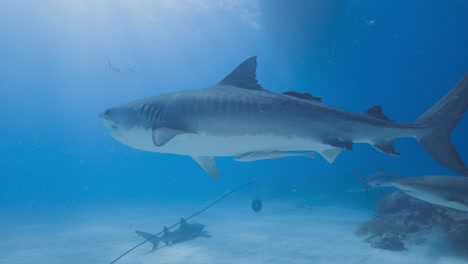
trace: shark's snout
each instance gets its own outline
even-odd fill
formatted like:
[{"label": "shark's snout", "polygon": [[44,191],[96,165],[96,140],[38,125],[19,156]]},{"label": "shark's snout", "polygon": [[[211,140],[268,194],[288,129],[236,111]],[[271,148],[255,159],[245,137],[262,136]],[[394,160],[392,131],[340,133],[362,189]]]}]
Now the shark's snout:
[{"label": "shark's snout", "polygon": [[117,128],[115,122],[116,121],[113,121],[110,115],[110,109],[108,109],[100,113],[98,117],[101,123],[106,127],[110,129],[112,128],[113,129]]}]

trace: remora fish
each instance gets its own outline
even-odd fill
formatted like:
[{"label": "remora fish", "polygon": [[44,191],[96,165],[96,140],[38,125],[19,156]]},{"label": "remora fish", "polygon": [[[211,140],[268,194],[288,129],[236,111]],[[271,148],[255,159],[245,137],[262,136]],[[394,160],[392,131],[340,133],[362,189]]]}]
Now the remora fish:
[{"label": "remora fish", "polygon": [[244,162],[248,162],[260,160],[271,159],[277,159],[286,157],[301,156],[310,158],[314,158],[314,153],[312,152],[292,152],[274,151],[270,151],[268,152],[253,152],[244,154],[235,158],[234,159],[234,160]]},{"label": "remora fish", "polygon": [[112,136],[122,143],[137,149],[156,152],[189,155],[211,175],[218,178],[218,171],[213,156],[239,156],[253,152],[290,151],[317,151],[331,164],[343,149],[351,150],[354,143],[367,143],[387,154],[400,156],[393,146],[394,138],[413,137],[429,152],[432,157],[450,169],[463,174],[468,174],[468,169],[450,141],[451,132],[463,116],[468,107],[468,73],[441,99],[412,123],[400,123],[392,121],[382,113],[380,106],[374,107],[363,113],[355,113],[332,107],[314,101],[268,91],[259,85],[256,78],[256,57],[251,57],[242,63],[220,82],[211,87],[172,93],[131,102],[121,106],[108,109],[99,115],[104,126],[108,127]]},{"label": "remora fish", "polygon": [[206,238],[212,237],[205,231],[203,231],[205,225],[198,223],[188,224],[182,217],[180,220],[180,225],[178,229],[172,232],[171,232],[164,226],[164,232],[162,236],[158,237],[151,234],[140,231],[134,231],[139,235],[146,239],[153,244],[153,250],[157,249],[160,242],[164,242],[167,245],[171,245],[177,243],[179,243],[199,237],[208,237]]},{"label": "remora fish", "polygon": [[393,186],[397,187],[409,195],[418,199],[434,204],[454,209],[456,209],[468,212],[468,178],[451,176],[417,176],[419,177],[414,177],[397,180],[392,182]]}]

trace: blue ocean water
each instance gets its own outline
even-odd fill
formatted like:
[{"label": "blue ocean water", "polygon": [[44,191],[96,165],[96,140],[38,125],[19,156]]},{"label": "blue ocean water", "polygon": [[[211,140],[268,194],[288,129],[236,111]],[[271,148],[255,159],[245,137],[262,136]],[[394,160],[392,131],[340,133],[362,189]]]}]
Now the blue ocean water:
[{"label": "blue ocean water", "polygon": [[[105,211],[107,206],[131,203],[190,201],[209,201],[256,177],[256,187],[243,190],[236,194],[247,199],[258,197],[267,200],[278,199],[311,205],[329,205],[371,210],[376,200],[388,190],[377,190],[368,200],[359,180],[350,171],[356,169],[367,175],[374,172],[376,162],[387,170],[406,176],[436,174],[457,175],[431,158],[414,139],[398,139],[394,146],[404,157],[395,157],[378,152],[369,145],[356,144],[353,151],[345,151],[330,165],[317,154],[315,160],[300,157],[242,163],[226,158],[216,158],[221,176],[219,180],[212,180],[190,157],[145,152],[128,147],[113,139],[97,117],[105,109],[137,99],[172,92],[210,86],[218,82],[243,60],[254,55],[258,56],[257,78],[262,86],[274,92],[293,90],[324,97],[324,104],[360,113],[375,105],[382,105],[385,114],[392,119],[403,122],[411,122],[445,94],[468,70],[468,16],[468,1],[366,1],[354,0],[308,1],[304,0],[284,1],[253,0],[249,1],[165,1],[161,0],[149,1],[101,0],[65,1],[45,0],[40,2],[4,0],[0,2],[0,204],[2,218],[7,221],[12,212],[32,217],[56,211],[96,206]],[[468,118],[464,118],[453,132],[452,140],[464,160],[468,162]]]}]

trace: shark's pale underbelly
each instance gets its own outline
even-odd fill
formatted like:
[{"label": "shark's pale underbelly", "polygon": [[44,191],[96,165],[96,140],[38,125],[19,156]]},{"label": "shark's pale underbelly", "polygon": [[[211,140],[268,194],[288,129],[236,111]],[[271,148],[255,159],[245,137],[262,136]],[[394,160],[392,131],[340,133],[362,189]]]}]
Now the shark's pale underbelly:
[{"label": "shark's pale underbelly", "polygon": [[154,152],[177,154],[195,156],[236,156],[251,152],[270,151],[321,151],[332,148],[332,147],[311,138],[298,137],[294,136],[285,136],[270,134],[250,134],[231,136],[216,136],[202,133],[200,134],[182,134],[178,135],[164,145],[159,147],[154,145],[152,139],[152,131],[139,128],[135,128],[123,133],[113,133],[114,138],[127,145],[137,149]]}]

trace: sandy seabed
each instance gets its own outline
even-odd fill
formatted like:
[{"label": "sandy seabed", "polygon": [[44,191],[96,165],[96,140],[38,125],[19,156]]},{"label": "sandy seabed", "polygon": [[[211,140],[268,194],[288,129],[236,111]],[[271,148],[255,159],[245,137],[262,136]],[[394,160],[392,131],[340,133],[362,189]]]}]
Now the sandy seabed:
[{"label": "sandy seabed", "polygon": [[[203,237],[151,251],[152,244],[147,243],[136,249],[116,262],[137,264],[152,263],[320,263],[373,263],[383,264],[398,263],[425,264],[430,263],[457,264],[468,263],[468,259],[455,253],[444,238],[432,238],[422,245],[406,245],[408,251],[396,252],[373,248],[354,233],[358,225],[372,217],[373,212],[335,207],[318,207],[298,208],[292,203],[275,201],[265,202],[263,210],[257,214],[250,209],[250,200],[231,199],[220,203],[187,222],[191,223],[198,222],[206,225],[205,230],[213,237],[209,238]],[[211,201],[203,202],[173,201],[169,203],[121,204],[79,207],[72,209],[55,208],[32,211],[4,210],[0,222],[0,263],[10,264],[25,263],[69,264],[80,263],[110,263],[124,252],[143,241],[134,231],[139,230],[154,234],[162,230],[163,225],[169,226],[177,222],[181,216],[187,217],[208,205]]]}]

